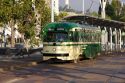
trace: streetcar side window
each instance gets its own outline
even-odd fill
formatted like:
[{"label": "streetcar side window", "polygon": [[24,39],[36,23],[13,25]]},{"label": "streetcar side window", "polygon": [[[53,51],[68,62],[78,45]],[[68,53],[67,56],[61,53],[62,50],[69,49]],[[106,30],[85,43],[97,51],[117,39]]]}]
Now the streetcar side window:
[{"label": "streetcar side window", "polygon": [[69,41],[73,41],[73,32],[69,32]]},{"label": "streetcar side window", "polygon": [[90,31],[88,32],[80,31],[79,34],[79,41],[82,42],[96,42],[100,41],[100,37],[99,33],[94,33]]},{"label": "streetcar side window", "polygon": [[59,32],[55,31],[57,32],[53,31],[54,32],[49,31],[49,33],[48,31],[45,37],[44,35],[44,41],[47,42],[67,42],[68,40],[68,33],[66,32]]},{"label": "streetcar side window", "polygon": [[74,31],[73,34],[73,42],[78,42],[79,40],[79,32],[78,31]]}]

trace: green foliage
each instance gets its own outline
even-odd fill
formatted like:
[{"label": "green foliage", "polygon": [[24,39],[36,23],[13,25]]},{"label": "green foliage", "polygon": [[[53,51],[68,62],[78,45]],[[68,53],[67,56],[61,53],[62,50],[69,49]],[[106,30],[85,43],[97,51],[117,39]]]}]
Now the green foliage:
[{"label": "green foliage", "polygon": [[32,37],[30,41],[31,47],[32,48],[36,46],[39,46],[40,42],[39,43],[40,39],[33,38]]},{"label": "green foliage", "polygon": [[[35,16],[34,12],[32,8],[32,0],[17,0],[19,1],[15,0],[0,0],[0,11],[1,9],[0,14],[0,23],[7,24],[9,22],[11,23],[9,23],[11,27],[12,28],[13,28],[16,22],[17,24],[18,22],[19,28],[18,27],[19,32],[20,32],[24,34],[25,34],[25,38],[27,39],[36,38],[34,37],[35,33]],[[10,31],[13,32],[15,31]]]},{"label": "green foliage", "polygon": [[1,9],[0,14],[0,21],[5,22],[6,22],[6,23],[12,19],[16,20],[21,18],[22,16],[26,14],[28,8],[29,11],[29,5],[30,5],[32,4],[28,2],[31,0],[18,0],[20,1],[12,0],[0,0],[0,11]]},{"label": "green foliage", "polygon": [[[20,26],[19,30],[20,32],[25,34],[25,35],[26,40],[27,38],[31,40],[30,43],[32,43],[36,42],[35,35],[35,29],[36,23],[35,25],[36,21],[35,11],[37,11],[37,12],[40,16],[39,21],[41,21],[40,25],[41,23],[41,31],[43,27],[43,26],[48,23],[50,22],[50,17],[51,19],[50,14],[51,16],[50,11],[50,9],[46,4],[44,0],[35,0],[34,4],[35,2],[35,9],[34,11],[32,7],[32,3],[31,0],[28,1],[24,0],[26,1],[24,5],[23,6],[22,11],[23,9],[23,14],[20,20]],[[31,4],[27,4],[30,3],[31,3]]]},{"label": "green foliage", "polygon": [[15,0],[0,0],[0,22],[2,22],[4,24],[8,24],[11,28],[11,46],[13,47],[15,42],[14,37],[14,26],[17,22],[18,21],[22,18],[22,16],[26,14],[27,11],[23,11],[26,10],[28,7],[29,9],[29,6],[25,6],[25,7],[24,9],[24,5],[28,5],[26,4],[30,5],[32,4],[28,2],[31,0],[17,0],[19,1]]},{"label": "green foliage", "polygon": [[107,2],[106,6],[105,10],[106,8],[106,15],[112,18],[112,20],[114,16],[115,18],[115,10],[112,5],[109,4],[109,2]]},{"label": "green foliage", "polygon": [[19,28],[19,32],[20,30],[21,29],[22,29],[24,34],[25,34],[25,38],[27,39],[31,39],[35,34],[35,28],[34,23],[26,23],[22,28]]},{"label": "green foliage", "polygon": [[68,15],[68,13],[66,12],[60,12],[58,16],[55,14],[55,20],[56,22],[60,21],[60,20]]},{"label": "green foliage", "polygon": [[121,6],[121,4],[120,0],[112,0],[112,2],[111,3],[107,2],[106,9],[106,15],[113,20],[121,21],[125,22],[125,5]]},{"label": "green foliage", "polygon": [[35,23],[34,25],[35,22],[34,13],[32,9],[32,1],[30,0],[21,0],[20,5],[21,3],[20,8],[20,19],[18,21],[19,26],[18,31],[21,33],[25,34],[25,38],[28,39],[32,39],[30,38],[34,37],[35,33]]},{"label": "green foliage", "polygon": [[98,13],[96,12],[92,12],[91,15],[93,16],[98,17]]},{"label": "green foliage", "polygon": [[65,12],[61,12],[58,17],[59,17],[59,21],[60,20],[68,15],[69,14]]},{"label": "green foliage", "polygon": [[50,9],[45,2],[45,0],[35,0],[36,11],[37,9],[38,11],[38,12],[41,16],[40,15],[41,24],[42,28],[41,26],[42,29],[44,25],[45,26],[47,23],[51,22],[51,13]]},{"label": "green foliage", "polygon": [[115,11],[115,15],[117,16],[121,14],[121,7],[122,9],[120,0],[112,0],[111,4]]},{"label": "green foliage", "polygon": [[14,4],[13,6],[14,2],[13,0],[0,0],[0,21],[5,23],[6,22],[7,23],[10,19],[10,18],[14,17],[14,13],[13,8],[14,10]]},{"label": "green foliage", "polygon": [[125,15],[125,4],[124,4],[121,11],[121,15]]},{"label": "green foliage", "polygon": [[124,15],[119,19],[124,22],[125,22],[125,15]]},{"label": "green foliage", "polygon": [[121,13],[120,21],[121,21],[125,22],[125,5],[123,5]]},{"label": "green foliage", "polygon": [[41,26],[41,31],[40,36],[42,40],[42,38],[43,33],[42,32],[43,28],[46,24],[51,22],[51,11],[50,7],[46,4],[45,0],[35,0],[35,6],[37,7],[35,7],[39,14],[40,14],[40,18],[38,19],[42,22],[40,22]]}]

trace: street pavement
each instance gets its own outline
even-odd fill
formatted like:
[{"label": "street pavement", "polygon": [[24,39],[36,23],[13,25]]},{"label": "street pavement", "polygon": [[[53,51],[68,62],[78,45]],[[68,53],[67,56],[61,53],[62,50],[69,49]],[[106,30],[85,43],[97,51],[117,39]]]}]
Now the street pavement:
[{"label": "street pavement", "polygon": [[96,58],[98,59],[92,60],[85,60],[81,61],[78,63],[49,63],[43,62],[37,65],[38,66],[23,68],[25,69],[16,70],[12,71],[0,72],[0,83],[125,83],[125,56],[118,55],[116,56],[103,56]]}]

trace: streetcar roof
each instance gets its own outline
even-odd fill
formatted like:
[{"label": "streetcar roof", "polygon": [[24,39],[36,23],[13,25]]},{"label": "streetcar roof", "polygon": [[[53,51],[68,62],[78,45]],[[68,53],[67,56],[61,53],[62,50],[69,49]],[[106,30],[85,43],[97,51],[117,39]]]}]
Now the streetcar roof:
[{"label": "streetcar roof", "polygon": [[44,31],[48,31],[50,29],[63,28],[66,30],[72,29],[72,28],[76,27],[80,27],[80,25],[76,23],[66,22],[52,22],[54,23],[50,23],[45,26],[43,30]]},{"label": "streetcar roof", "polygon": [[83,25],[81,25],[76,23],[68,22],[52,22],[54,23],[50,23],[45,26],[43,30],[44,32],[49,31],[54,31],[56,29],[65,29],[62,31],[68,31],[74,29],[72,28],[77,28],[77,30],[84,29],[95,30],[99,30],[99,28],[97,27],[86,25],[81,24]]}]

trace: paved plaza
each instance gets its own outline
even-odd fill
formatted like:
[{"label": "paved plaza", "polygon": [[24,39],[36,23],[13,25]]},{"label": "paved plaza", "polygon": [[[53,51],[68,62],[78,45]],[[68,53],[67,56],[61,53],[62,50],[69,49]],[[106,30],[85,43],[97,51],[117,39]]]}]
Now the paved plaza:
[{"label": "paved plaza", "polygon": [[76,64],[74,63],[58,63],[54,64],[50,63],[46,63],[46,62],[38,64],[37,66],[31,67],[27,67],[23,69],[16,70],[3,72],[0,72],[0,82],[3,83],[125,83],[125,56],[121,56],[119,55],[117,56],[103,56],[99,57],[95,60],[84,60]]}]

